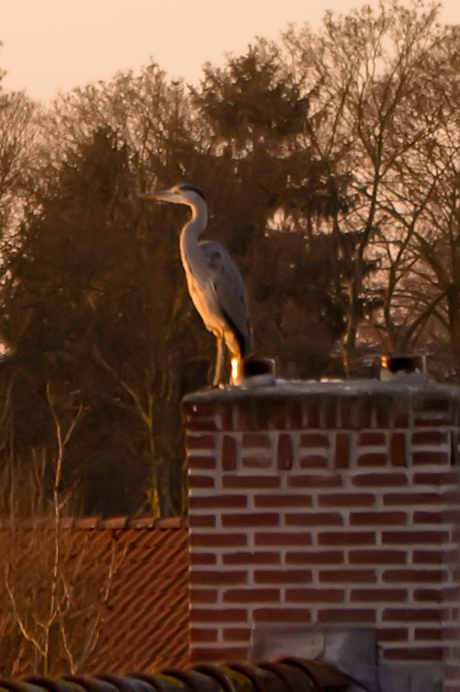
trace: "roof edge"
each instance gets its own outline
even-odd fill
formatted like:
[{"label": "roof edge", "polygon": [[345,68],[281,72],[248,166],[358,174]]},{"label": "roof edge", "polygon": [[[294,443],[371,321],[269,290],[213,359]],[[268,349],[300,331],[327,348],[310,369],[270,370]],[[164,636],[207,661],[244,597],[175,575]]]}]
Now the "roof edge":
[{"label": "roof edge", "polygon": [[[59,527],[63,529],[78,530],[157,530],[180,529],[187,529],[189,524],[187,516],[178,516],[165,518],[120,516],[107,518],[97,517],[73,518],[75,517],[64,517],[59,520]],[[20,520],[10,519],[0,519],[0,530],[32,530],[52,528],[55,524],[54,518],[36,518]]]}]

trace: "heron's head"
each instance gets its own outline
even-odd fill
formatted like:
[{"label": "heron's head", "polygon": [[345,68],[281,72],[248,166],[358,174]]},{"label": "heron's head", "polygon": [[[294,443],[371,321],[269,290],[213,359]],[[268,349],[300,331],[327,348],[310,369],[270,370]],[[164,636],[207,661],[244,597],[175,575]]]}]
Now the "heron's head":
[{"label": "heron's head", "polygon": [[140,194],[139,198],[147,200],[158,200],[172,203],[188,205],[192,207],[197,206],[205,200],[204,194],[198,188],[191,184],[180,184],[166,190],[162,190],[151,193]]}]

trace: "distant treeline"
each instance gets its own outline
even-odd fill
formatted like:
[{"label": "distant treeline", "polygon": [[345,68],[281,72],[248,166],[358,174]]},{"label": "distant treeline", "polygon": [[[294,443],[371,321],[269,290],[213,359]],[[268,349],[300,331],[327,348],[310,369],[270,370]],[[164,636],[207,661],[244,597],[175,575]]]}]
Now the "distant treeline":
[{"label": "distant treeline", "polygon": [[438,7],[417,0],[409,7],[387,0],[376,11],[366,6],[343,17],[327,13],[321,31],[291,27],[278,42],[256,40],[244,55],[229,57],[223,68],[206,65],[198,88],[172,80],[155,64],[59,96],[49,108],[32,102],[26,94],[0,91],[0,194],[1,264],[0,339],[7,355],[0,365],[0,450],[3,496],[0,506],[20,517],[45,513],[58,469],[63,512],[108,515],[153,513],[164,516],[184,511],[184,477],[180,401],[185,393],[208,385],[215,346],[188,297],[178,251],[178,231],[188,215],[187,208],[142,204],[137,193],[183,181],[192,182],[205,191],[211,212],[209,235],[225,245],[239,264],[248,288],[256,354],[275,358],[282,378],[361,375],[375,353],[426,353],[431,371],[440,381],[460,381],[460,27],[440,25]]}]

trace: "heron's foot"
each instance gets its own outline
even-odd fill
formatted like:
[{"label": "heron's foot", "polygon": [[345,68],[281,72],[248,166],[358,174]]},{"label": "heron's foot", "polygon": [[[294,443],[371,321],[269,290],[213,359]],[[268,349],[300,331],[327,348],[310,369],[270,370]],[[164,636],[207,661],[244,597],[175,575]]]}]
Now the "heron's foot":
[{"label": "heron's foot", "polygon": [[228,385],[223,382],[214,382],[211,384],[207,386],[209,387],[206,387],[210,390],[219,389],[225,389]]}]

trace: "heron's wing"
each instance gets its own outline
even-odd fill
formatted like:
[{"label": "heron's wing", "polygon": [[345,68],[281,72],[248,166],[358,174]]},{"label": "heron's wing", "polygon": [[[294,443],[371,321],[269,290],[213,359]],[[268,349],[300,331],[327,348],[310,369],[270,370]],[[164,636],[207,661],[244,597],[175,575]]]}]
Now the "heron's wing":
[{"label": "heron's wing", "polygon": [[218,304],[223,314],[235,332],[240,342],[242,354],[246,355],[250,347],[250,334],[248,312],[248,301],[246,288],[238,268],[225,248],[215,241],[202,241],[200,246],[205,256],[209,268],[210,280],[217,299]]}]

